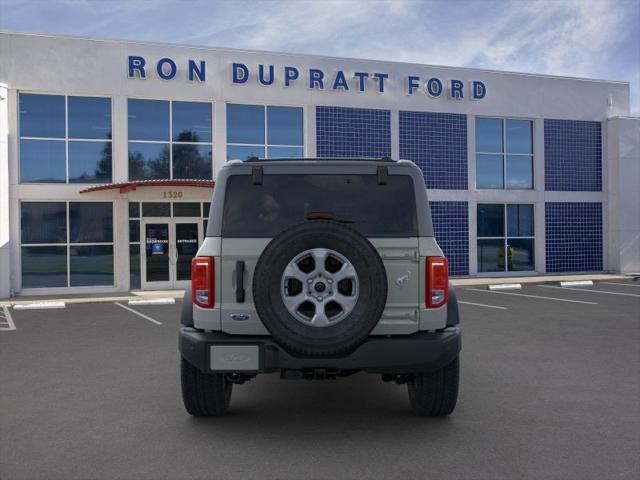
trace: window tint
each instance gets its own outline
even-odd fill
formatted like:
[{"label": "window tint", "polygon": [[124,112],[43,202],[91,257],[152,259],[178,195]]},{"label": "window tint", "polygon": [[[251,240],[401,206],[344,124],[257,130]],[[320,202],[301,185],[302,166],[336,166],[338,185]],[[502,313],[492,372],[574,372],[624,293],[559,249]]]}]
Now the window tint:
[{"label": "window tint", "polygon": [[171,217],[171,204],[167,202],[146,202],[142,204],[142,211],[143,217]]},{"label": "window tint", "polygon": [[141,288],[140,257],[140,244],[131,244],[129,248],[130,276],[130,290]]},{"label": "window tint", "polygon": [[19,93],[20,137],[65,138],[65,96],[51,95],[29,94]]},{"label": "window tint", "polygon": [[63,202],[21,202],[21,240],[23,244],[54,243],[66,243],[67,239],[66,226],[66,204]]},{"label": "window tint", "polygon": [[173,141],[184,142],[212,142],[212,109],[210,103],[188,102],[179,102],[177,101],[172,103],[172,129]]},{"label": "window tint", "polygon": [[201,217],[201,210],[200,203],[184,202],[177,202],[173,204],[173,217]]},{"label": "window tint", "polygon": [[530,154],[533,152],[532,143],[532,122],[529,120],[512,120],[508,119],[506,122],[506,152],[511,153]]},{"label": "window tint", "polygon": [[507,243],[508,269],[510,271],[531,271],[535,269],[534,260],[534,239],[516,239],[508,238]]},{"label": "window tint", "polygon": [[140,242],[140,220],[129,220],[129,241],[132,242]]},{"label": "window tint", "polygon": [[22,288],[59,287],[67,287],[67,246],[45,246],[43,247],[21,247],[21,253],[22,275]]},{"label": "window tint", "polygon": [[68,118],[69,138],[90,139],[111,139],[111,101],[109,98],[89,97],[75,97],[71,96],[67,98],[68,106]]},{"label": "window tint", "polygon": [[140,216],[140,206],[139,202],[129,202],[129,217],[132,218],[139,218]]},{"label": "window tint", "polygon": [[504,187],[503,176],[503,155],[483,154],[478,154],[476,158],[476,182],[477,188],[490,189],[501,189]]},{"label": "window tint", "polygon": [[70,243],[113,242],[113,218],[112,203],[108,202],[69,202]]},{"label": "window tint", "polygon": [[477,244],[478,272],[499,272],[505,270],[505,250],[504,239],[478,239]]},{"label": "window tint", "polygon": [[129,151],[128,155],[129,167],[129,180],[162,179],[170,178],[169,175],[170,152],[168,143],[141,143],[129,142]]},{"label": "window tint", "polygon": [[504,237],[504,204],[478,204],[477,209],[477,237]]},{"label": "window tint", "polygon": [[69,183],[107,183],[111,182],[112,176],[112,142],[105,142],[69,141],[68,146],[68,157]]},{"label": "window tint", "polygon": [[252,177],[247,175],[232,175],[227,182],[223,218],[223,237],[272,237],[293,225],[304,222],[307,214],[315,212],[332,212],[336,220],[344,222],[364,235],[371,237],[406,237],[417,236],[417,223],[412,179],[405,175],[390,176],[387,185],[378,185],[377,175],[265,175],[262,185],[253,185]]},{"label": "window tint", "polygon": [[533,189],[533,181],[532,160],[531,156],[525,155],[507,155],[506,173],[507,177],[506,180],[507,188],[512,189]]},{"label": "window tint", "polygon": [[65,168],[65,142],[54,140],[28,140],[22,139],[20,142],[20,179],[21,183],[64,183],[66,178]]},{"label": "window tint", "polygon": [[185,144],[172,144],[173,164],[173,178],[178,179],[213,179],[212,166],[212,150],[211,145]]},{"label": "window tint", "polygon": [[70,286],[113,285],[113,245],[91,245],[89,246],[70,246]]},{"label": "window tint", "polygon": [[271,145],[303,145],[303,109],[299,107],[291,107],[267,106],[267,131],[268,139],[267,143]]},{"label": "window tint", "polygon": [[476,118],[476,152],[491,153],[499,153],[503,152],[503,128],[501,119],[485,118]]},{"label": "window tint", "polygon": [[512,204],[507,206],[507,236],[520,237],[534,236],[534,228],[533,205],[525,204]]},{"label": "window tint", "polygon": [[129,140],[146,140],[169,141],[169,101],[134,99],[128,99],[128,136]]},{"label": "window tint", "polygon": [[252,157],[265,158],[265,148],[261,146],[227,146],[227,154],[228,160],[246,160]]},{"label": "window tint", "polygon": [[302,158],[304,155],[304,147],[268,147],[268,158]]},{"label": "window tint", "polygon": [[227,143],[254,144],[265,144],[264,106],[254,105],[227,104]]}]

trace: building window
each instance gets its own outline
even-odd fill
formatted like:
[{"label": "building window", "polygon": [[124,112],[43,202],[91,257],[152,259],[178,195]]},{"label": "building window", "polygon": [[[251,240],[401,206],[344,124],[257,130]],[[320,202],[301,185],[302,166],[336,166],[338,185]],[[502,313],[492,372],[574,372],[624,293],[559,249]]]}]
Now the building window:
[{"label": "building window", "polygon": [[128,159],[130,180],[165,179],[213,179],[212,128],[212,103],[135,99],[128,99]]},{"label": "building window", "polygon": [[525,120],[490,118],[478,118],[476,120],[476,188],[481,189],[533,189],[533,121]]},{"label": "building window", "polygon": [[20,183],[108,183],[112,181],[112,152],[111,99],[103,97],[86,97],[19,93],[20,154]]},{"label": "building window", "polygon": [[22,288],[92,286],[113,286],[113,205],[109,202],[21,202],[21,234]]},{"label": "building window", "polygon": [[534,271],[534,219],[533,204],[477,204],[477,248],[478,272]]},{"label": "building window", "polygon": [[256,105],[227,104],[227,160],[238,159],[245,160],[251,157],[266,158],[300,158],[304,156],[303,109],[299,107],[269,106]]}]

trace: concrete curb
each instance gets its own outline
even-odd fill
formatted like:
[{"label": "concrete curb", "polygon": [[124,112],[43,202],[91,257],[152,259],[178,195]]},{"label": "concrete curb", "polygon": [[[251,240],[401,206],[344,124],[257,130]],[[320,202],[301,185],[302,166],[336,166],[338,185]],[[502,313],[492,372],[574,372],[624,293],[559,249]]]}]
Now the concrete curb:
[{"label": "concrete curb", "polygon": [[[68,304],[108,303],[147,300],[155,300],[158,298],[151,295],[150,296],[132,295],[128,295],[124,296],[91,297],[71,298],[58,298],[45,301],[63,302]],[[28,297],[23,297],[19,300],[0,301],[0,306],[14,307],[18,305],[26,305],[36,303],[41,303],[46,300],[29,300]],[[168,294],[164,291],[162,296],[172,298],[175,304],[175,299],[182,299],[184,292],[166,295]]]}]

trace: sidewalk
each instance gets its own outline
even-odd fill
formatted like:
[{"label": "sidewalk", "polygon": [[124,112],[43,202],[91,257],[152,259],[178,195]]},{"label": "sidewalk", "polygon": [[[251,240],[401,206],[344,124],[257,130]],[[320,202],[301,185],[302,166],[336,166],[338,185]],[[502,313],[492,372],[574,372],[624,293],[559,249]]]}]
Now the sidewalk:
[{"label": "sidewalk", "polygon": [[0,299],[0,307],[4,306],[9,307],[16,305],[40,302],[64,302],[68,304],[95,303],[119,302],[123,301],[147,299],[169,298],[176,299],[182,299],[184,294],[184,290],[160,290],[156,291],[140,291],[98,294],[94,293],[88,294],[71,294],[62,296],[58,295],[24,296]]},{"label": "sidewalk", "polygon": [[[16,305],[40,302],[64,302],[68,304],[118,302],[132,300],[165,298],[182,299],[184,294],[184,290],[160,290],[158,291],[141,291],[99,294],[93,293],[89,294],[28,296],[0,299],[0,307],[10,307]],[[600,280],[629,279],[640,276],[640,274],[619,275],[609,274],[582,274],[578,275],[552,275],[530,276],[498,277],[451,278],[450,284],[458,286],[485,285],[519,283],[543,283],[580,280]]]}]

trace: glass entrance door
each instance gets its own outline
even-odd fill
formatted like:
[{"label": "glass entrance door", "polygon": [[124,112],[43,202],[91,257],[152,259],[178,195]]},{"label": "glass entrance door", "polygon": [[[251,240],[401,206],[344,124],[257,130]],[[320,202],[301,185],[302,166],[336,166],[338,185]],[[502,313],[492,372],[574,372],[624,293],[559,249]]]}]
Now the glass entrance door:
[{"label": "glass entrance door", "polygon": [[200,241],[200,220],[187,221],[180,219],[174,224],[175,266],[175,287],[181,287],[180,282],[184,283],[189,281],[191,277],[191,261],[195,256],[199,247]]},{"label": "glass entrance door", "polygon": [[185,288],[190,280],[191,262],[199,247],[202,236],[202,220],[197,218],[186,218],[174,219],[169,218],[143,221],[144,251],[142,262],[142,289],[172,289]]}]

